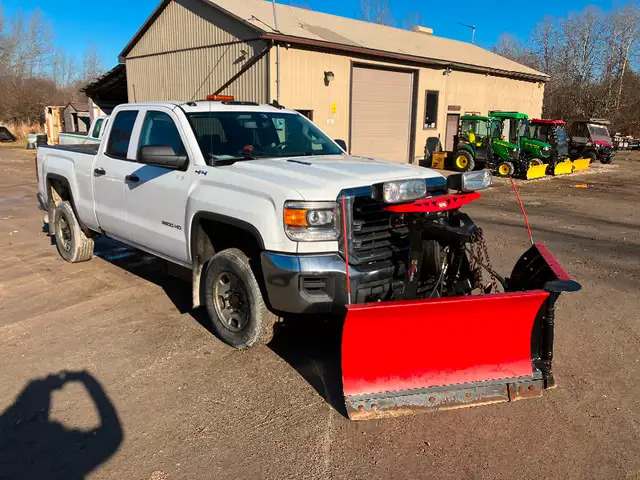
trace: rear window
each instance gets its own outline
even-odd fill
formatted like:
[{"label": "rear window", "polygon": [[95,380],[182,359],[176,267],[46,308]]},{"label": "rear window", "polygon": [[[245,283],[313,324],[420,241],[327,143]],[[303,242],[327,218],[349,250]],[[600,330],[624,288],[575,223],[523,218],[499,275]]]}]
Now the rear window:
[{"label": "rear window", "polygon": [[115,158],[126,159],[133,128],[139,111],[130,110],[118,112],[113,122],[106,151],[107,155]]}]

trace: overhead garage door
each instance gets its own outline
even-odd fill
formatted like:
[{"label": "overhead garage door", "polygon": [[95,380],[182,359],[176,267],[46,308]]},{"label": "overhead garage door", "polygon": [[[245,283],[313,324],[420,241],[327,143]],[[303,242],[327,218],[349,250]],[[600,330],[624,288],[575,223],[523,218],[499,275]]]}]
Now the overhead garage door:
[{"label": "overhead garage door", "polygon": [[413,73],[378,69],[357,66],[353,68],[352,78],[351,129],[351,144],[350,149],[352,154],[373,157],[404,163],[410,161],[410,153],[413,94]]}]

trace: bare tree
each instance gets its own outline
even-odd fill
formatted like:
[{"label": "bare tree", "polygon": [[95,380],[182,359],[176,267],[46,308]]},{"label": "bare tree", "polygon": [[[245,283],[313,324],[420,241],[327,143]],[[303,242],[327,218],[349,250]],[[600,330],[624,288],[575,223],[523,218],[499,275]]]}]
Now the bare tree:
[{"label": "bare tree", "polygon": [[360,16],[363,20],[384,25],[392,25],[395,23],[388,0],[361,0],[360,5]]},{"label": "bare tree", "polygon": [[104,71],[97,50],[92,44],[84,52],[82,63],[82,80],[86,82],[92,81],[98,78]]}]

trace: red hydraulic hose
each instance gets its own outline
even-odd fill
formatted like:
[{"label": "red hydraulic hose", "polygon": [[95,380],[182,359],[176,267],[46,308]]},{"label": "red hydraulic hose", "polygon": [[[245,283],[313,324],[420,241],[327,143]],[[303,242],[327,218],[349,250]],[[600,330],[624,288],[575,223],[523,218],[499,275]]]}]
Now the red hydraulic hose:
[{"label": "red hydraulic hose", "polygon": [[528,233],[529,238],[531,245],[534,245],[534,241],[532,231],[524,204],[520,195],[519,190],[513,178],[510,178],[511,182],[512,188],[516,196],[517,201],[524,218],[526,229]]}]

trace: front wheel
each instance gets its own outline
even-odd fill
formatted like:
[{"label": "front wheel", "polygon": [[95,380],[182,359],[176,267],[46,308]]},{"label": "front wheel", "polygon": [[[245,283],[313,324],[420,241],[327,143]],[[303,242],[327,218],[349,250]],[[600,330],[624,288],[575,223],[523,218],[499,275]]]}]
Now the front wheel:
[{"label": "front wheel", "polygon": [[456,171],[461,172],[471,171],[475,168],[475,164],[474,159],[471,153],[465,150],[458,150],[454,155],[453,167]]},{"label": "front wheel", "polygon": [[506,161],[498,164],[496,171],[497,176],[505,178],[507,177],[511,177],[513,174],[515,170],[514,165],[510,162],[506,162]]},{"label": "front wheel", "polygon": [[245,349],[258,344],[267,344],[271,339],[277,318],[265,305],[260,288],[250,265],[249,258],[241,251],[237,249],[226,249],[213,256],[207,265],[204,282],[206,308],[215,332],[220,339],[237,349]]}]

